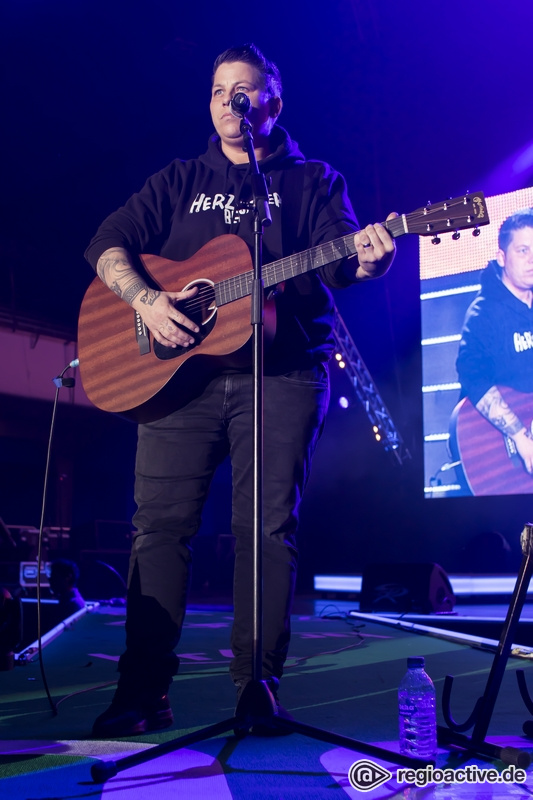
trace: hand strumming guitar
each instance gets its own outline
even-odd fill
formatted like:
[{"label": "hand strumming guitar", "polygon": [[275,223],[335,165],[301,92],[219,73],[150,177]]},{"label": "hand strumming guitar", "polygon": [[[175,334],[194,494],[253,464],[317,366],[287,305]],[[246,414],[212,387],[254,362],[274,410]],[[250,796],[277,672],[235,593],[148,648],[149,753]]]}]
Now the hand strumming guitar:
[{"label": "hand strumming guitar", "polygon": [[179,301],[186,300],[194,296],[198,291],[196,287],[183,292],[164,292],[150,288],[134,267],[128,251],[124,248],[114,247],[105,251],[97,262],[97,273],[101,280],[117,295],[137,311],[157,342],[168,347],[188,347],[196,341],[184,328],[196,333],[200,332],[198,326],[186,317],[175,305]]},{"label": "hand strumming guitar", "polygon": [[533,474],[533,440],[527,429],[524,426],[519,432],[511,437],[515,444],[518,453],[521,458],[528,473]]}]

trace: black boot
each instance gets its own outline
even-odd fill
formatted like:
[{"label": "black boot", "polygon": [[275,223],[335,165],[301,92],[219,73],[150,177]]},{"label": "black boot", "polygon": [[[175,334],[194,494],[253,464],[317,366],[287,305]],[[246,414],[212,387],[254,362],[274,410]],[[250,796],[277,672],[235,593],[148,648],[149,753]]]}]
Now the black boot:
[{"label": "black boot", "polygon": [[133,693],[123,688],[119,684],[111,704],[95,721],[92,730],[92,735],[97,738],[112,738],[132,736],[170,726],[173,722],[173,715],[167,692],[146,691]]},{"label": "black boot", "polygon": [[119,661],[118,668],[120,675],[116,691],[110,706],[94,722],[92,736],[100,738],[111,738],[131,736],[167,727],[173,723],[173,715],[168,696],[168,692],[178,668],[179,660],[174,652],[161,654],[156,657],[152,654],[148,657],[133,657],[131,651],[126,651]]}]

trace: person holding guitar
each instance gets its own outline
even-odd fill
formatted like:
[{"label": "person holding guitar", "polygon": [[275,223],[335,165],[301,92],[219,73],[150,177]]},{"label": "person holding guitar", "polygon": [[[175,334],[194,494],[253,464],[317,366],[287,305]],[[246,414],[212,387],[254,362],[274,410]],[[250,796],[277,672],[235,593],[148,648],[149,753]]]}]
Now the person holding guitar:
[{"label": "person holding guitar", "polygon": [[[203,322],[192,312],[205,288],[183,282],[179,291],[166,291],[153,283],[138,257],[149,252],[181,263],[209,244],[209,258],[222,267],[229,256],[214,240],[230,232],[253,248],[253,220],[249,167],[243,145],[239,117],[232,113],[231,100],[241,92],[251,101],[248,119],[252,126],[255,152],[268,186],[272,223],[264,233],[263,258],[265,264],[353,233],[349,250],[309,274],[297,274],[267,294],[267,305],[274,306],[278,322],[273,340],[265,355],[264,418],[263,677],[275,693],[289,646],[291,608],[297,564],[296,534],[299,504],[308,477],[311,457],[322,429],[329,397],[327,362],[332,352],[333,303],[329,290],[383,275],[392,263],[396,245],[386,228],[378,223],[359,230],[342,176],[325,163],[306,160],[288,134],[276,123],[282,107],[280,71],[251,43],[222,53],[214,63],[210,108],[215,134],[210,138],[206,154],[188,161],[176,160],[148,180],[143,188],[101,224],[85,255],[103,282],[135,311],[152,338],[153,350],[163,359],[201,347]],[[229,453],[232,466],[232,529],[235,536],[234,615],[230,672],[239,693],[252,676],[252,533],[253,527],[252,376],[249,362],[215,360],[183,399],[176,394],[172,411],[139,424],[136,464],[134,534],[129,572],[125,651],[119,660],[119,683],[110,707],[98,717],[93,728],[94,736],[125,736],[163,727],[174,721],[167,692],[178,667],[176,648],[184,619],[191,560],[191,542],[200,525],[202,508],[215,470]],[[209,300],[209,313],[222,314],[220,297]],[[176,279],[180,280],[180,263],[175,263]],[[268,734],[261,726],[252,733]]]},{"label": "person holding guitar", "polygon": [[[533,399],[533,207],[518,211],[506,219],[499,229],[497,258],[490,262],[481,274],[481,290],[467,311],[463,327],[456,365],[463,396],[467,397],[483,417],[491,423],[509,442],[510,451],[518,456],[526,472],[533,476],[533,440],[531,428]],[[533,478],[530,483],[521,481],[522,491],[533,491]],[[484,490],[481,483],[477,493],[493,493]],[[520,491],[517,474],[516,491]],[[513,493],[509,490],[494,493]]]}]

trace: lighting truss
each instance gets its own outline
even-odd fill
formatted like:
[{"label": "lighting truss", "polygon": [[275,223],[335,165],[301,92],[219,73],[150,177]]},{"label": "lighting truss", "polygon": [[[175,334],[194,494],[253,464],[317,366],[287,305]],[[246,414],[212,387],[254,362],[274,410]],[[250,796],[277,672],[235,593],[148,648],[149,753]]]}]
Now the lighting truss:
[{"label": "lighting truss", "polygon": [[357,398],[361,402],[372,427],[376,440],[402,465],[411,457],[371,376],[338,310],[335,308],[335,323],[333,333],[336,350],[336,363],[344,372]]}]

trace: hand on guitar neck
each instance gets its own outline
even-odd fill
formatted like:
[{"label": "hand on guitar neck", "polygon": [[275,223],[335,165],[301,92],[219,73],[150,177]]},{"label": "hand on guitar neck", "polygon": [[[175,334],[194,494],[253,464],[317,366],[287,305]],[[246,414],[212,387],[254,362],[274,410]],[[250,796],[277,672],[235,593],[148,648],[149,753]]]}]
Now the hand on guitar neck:
[{"label": "hand on guitar neck", "polygon": [[[359,280],[372,279],[384,275],[388,270],[395,256],[395,243],[384,225],[378,223],[373,225],[369,225],[354,235],[354,241],[357,251],[358,265],[355,277]],[[397,213],[393,212],[387,217],[387,223],[398,217]]]},{"label": "hand on guitar neck", "polygon": [[128,251],[123,248],[115,247],[104,251],[97,264],[97,272],[102,281],[119,297],[136,310],[158,343],[171,348],[188,347],[196,342],[189,332],[198,333],[199,329],[197,325],[182,313],[176,305],[180,301],[191,299],[198,291],[197,287],[178,292],[166,292],[149,288],[133,265]]}]

